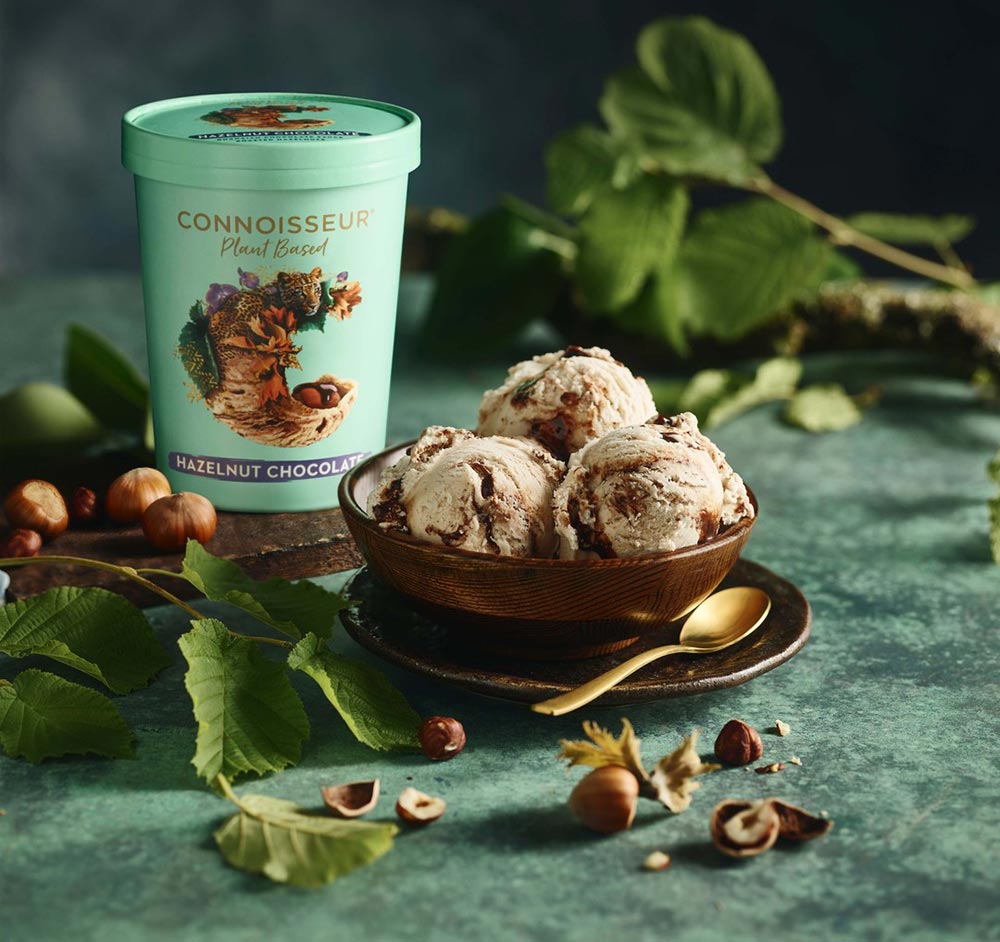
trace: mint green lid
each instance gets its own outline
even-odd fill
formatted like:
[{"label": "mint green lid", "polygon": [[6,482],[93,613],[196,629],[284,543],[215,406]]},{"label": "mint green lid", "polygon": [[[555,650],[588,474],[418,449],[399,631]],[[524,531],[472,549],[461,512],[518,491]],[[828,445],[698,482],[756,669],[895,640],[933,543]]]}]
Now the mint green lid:
[{"label": "mint green lid", "polygon": [[245,189],[299,189],[350,186],[406,175],[420,163],[420,121],[416,114],[399,106],[363,99],[295,93],[248,93],[196,96],[159,101],[133,108],[124,115],[122,125],[122,157],[124,165],[136,175],[166,182],[197,187]]}]

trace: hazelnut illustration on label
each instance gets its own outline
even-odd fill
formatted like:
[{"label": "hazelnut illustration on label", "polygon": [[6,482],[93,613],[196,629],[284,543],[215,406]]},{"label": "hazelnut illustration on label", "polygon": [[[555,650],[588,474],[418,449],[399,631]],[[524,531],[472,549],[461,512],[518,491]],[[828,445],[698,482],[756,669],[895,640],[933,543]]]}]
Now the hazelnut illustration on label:
[{"label": "hazelnut illustration on label", "polygon": [[310,271],[279,271],[267,282],[255,273],[238,269],[238,285],[213,283],[189,311],[189,321],[182,327],[176,350],[191,381],[192,397],[202,400],[215,417],[244,438],[279,447],[303,447],[325,439],[341,425],[357,399],[358,382],[328,373],[290,385],[288,371],[302,370],[298,357],[311,331],[325,331],[327,320],[344,321],[362,301],[360,281],[349,281],[346,270],[329,279],[318,266]]}]

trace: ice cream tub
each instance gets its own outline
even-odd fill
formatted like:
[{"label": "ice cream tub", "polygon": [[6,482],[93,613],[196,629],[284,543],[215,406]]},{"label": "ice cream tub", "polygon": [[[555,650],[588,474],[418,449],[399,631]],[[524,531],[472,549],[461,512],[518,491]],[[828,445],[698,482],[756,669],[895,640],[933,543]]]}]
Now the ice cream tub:
[{"label": "ice cream tub", "polygon": [[341,475],[384,446],[407,180],[419,163],[420,119],[405,107],[323,94],[272,93],[200,96],[156,102],[132,109],[123,116],[123,164],[135,174],[152,405],[157,463],[176,490],[197,491],[222,509],[241,511],[303,511],[336,506]]}]

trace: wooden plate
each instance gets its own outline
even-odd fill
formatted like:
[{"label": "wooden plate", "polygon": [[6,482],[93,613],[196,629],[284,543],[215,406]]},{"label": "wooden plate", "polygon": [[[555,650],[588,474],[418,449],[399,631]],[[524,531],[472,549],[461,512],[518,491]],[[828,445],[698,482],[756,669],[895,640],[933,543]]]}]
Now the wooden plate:
[{"label": "wooden plate", "polygon": [[[377,579],[366,567],[353,576],[346,590],[359,605],[340,614],[351,638],[378,656],[403,667],[474,692],[518,702],[533,702],[570,690],[630,656],[650,647],[676,642],[682,621],[674,622],[641,638],[635,645],[615,654],[579,660],[544,661],[503,658],[455,645],[461,632],[416,613],[404,597]],[[765,624],[743,642],[713,655],[675,655],[651,664],[597,700],[597,705],[612,705],[694,694],[739,685],[782,664],[800,650],[809,636],[811,618],[809,604],[795,585],[760,565],[741,559],[720,586],[749,585],[763,588],[772,598],[772,609]]]}]

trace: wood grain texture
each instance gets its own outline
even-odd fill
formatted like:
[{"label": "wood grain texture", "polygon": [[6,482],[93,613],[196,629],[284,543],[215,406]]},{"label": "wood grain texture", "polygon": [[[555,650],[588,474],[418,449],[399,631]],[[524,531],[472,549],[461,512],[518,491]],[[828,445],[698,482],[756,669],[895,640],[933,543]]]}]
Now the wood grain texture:
[{"label": "wood grain texture", "polygon": [[339,498],[348,526],[369,566],[381,580],[409,598],[414,606],[431,617],[462,627],[467,643],[501,654],[542,659],[588,657],[616,651],[690,610],[713,591],[736,563],[756,519],[744,520],[703,544],[671,552],[621,559],[567,560],[495,556],[427,543],[401,533],[382,530],[364,509],[367,497],[382,470],[396,461],[413,442],[377,454],[343,476]]},{"label": "wood grain texture", "polygon": [[[645,635],[626,652],[587,659],[547,660],[504,658],[454,643],[463,632],[453,623],[439,623],[414,612],[407,598],[387,588],[367,567],[354,576],[346,591],[360,604],[344,612],[344,625],[354,640],[378,656],[407,669],[474,692],[513,701],[533,703],[569,691],[643,650],[677,641],[683,620],[664,625]],[[701,693],[741,684],[784,663],[802,648],[810,633],[811,612],[808,602],[793,584],[758,564],[740,559],[720,586],[757,586],[769,594],[773,608],[762,626],[751,636],[723,651],[705,655],[677,655],[651,663],[594,701],[594,706],[607,706]]]}]

